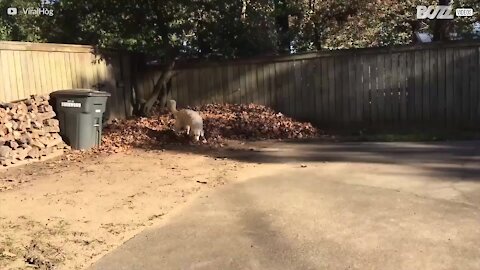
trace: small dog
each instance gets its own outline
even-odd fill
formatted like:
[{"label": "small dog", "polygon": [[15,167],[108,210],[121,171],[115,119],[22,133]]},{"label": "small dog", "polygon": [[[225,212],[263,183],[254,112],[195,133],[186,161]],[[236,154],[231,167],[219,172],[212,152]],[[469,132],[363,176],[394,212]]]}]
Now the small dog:
[{"label": "small dog", "polygon": [[176,107],[176,100],[169,100],[167,106],[170,111],[173,115],[176,121],[174,126],[175,132],[179,132],[186,129],[186,134],[194,137],[195,141],[199,141],[200,137],[203,139],[202,142],[207,142],[204,135],[203,124],[203,120],[201,116],[198,112],[188,109],[183,109],[178,111]]}]

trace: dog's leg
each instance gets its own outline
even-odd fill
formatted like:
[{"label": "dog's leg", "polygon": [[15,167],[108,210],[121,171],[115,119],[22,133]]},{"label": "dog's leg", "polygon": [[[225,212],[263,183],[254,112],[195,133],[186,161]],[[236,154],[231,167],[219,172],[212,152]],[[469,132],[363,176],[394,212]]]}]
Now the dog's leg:
[{"label": "dog's leg", "polygon": [[176,121],[174,125],[174,131],[178,136],[178,134],[181,130],[181,127],[179,121]]},{"label": "dog's leg", "polygon": [[189,135],[190,133],[190,127],[188,124],[186,127],[186,134]]}]

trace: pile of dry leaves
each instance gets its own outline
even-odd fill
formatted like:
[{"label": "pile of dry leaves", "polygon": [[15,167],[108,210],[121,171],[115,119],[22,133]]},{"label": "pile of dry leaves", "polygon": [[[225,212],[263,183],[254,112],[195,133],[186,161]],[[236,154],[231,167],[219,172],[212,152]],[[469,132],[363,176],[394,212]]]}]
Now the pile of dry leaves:
[{"label": "pile of dry leaves", "polygon": [[[245,105],[223,104],[209,104],[199,107],[194,107],[193,109],[200,112],[204,120],[204,127],[207,144],[214,145],[219,145],[225,140],[231,139],[236,140],[254,140],[277,139],[308,138],[318,136],[318,130],[309,123],[298,122],[265,106],[252,104]],[[152,149],[150,148],[161,147],[167,144],[180,144],[188,142],[188,138],[176,136],[172,130],[175,119],[164,109],[156,109],[151,117],[120,121],[116,121],[104,128],[102,142],[102,146],[92,151],[102,153],[122,152],[133,147]]]},{"label": "pile of dry leaves", "polygon": [[204,118],[204,125],[208,138],[215,140],[231,139],[248,140],[279,139],[305,138],[312,137],[318,134],[317,129],[310,124],[296,121],[279,113],[268,107],[254,104],[242,105],[224,104],[226,105],[214,104],[210,104],[197,108]]}]

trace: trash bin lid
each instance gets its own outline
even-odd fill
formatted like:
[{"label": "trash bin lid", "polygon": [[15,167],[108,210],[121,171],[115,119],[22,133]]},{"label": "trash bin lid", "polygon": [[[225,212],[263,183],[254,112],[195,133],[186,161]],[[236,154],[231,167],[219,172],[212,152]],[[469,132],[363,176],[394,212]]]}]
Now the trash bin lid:
[{"label": "trash bin lid", "polygon": [[112,95],[108,92],[89,89],[69,89],[67,90],[59,90],[51,93],[52,96],[75,96],[80,97],[78,96],[87,97],[108,97]]}]

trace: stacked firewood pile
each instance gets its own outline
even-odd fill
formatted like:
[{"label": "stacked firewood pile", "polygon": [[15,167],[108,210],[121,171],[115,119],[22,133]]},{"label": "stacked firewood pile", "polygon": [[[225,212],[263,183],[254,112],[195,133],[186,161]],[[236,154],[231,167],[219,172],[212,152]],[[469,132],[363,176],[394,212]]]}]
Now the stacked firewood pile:
[{"label": "stacked firewood pile", "polygon": [[0,104],[0,165],[6,166],[30,160],[41,160],[64,149],[68,148],[63,141],[59,133],[59,121],[54,118],[56,115],[49,103],[49,96],[32,96],[24,101],[13,103],[4,103]]}]

